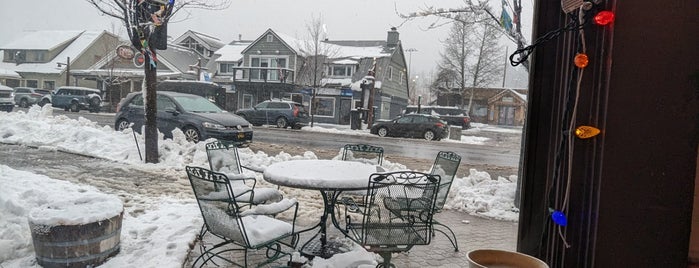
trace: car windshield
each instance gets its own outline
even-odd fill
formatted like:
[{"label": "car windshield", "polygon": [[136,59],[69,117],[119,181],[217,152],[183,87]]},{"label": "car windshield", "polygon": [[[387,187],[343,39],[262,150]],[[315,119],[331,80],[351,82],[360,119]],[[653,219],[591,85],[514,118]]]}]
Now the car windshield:
[{"label": "car windshield", "polygon": [[177,96],[173,98],[181,105],[184,110],[188,112],[203,113],[219,113],[223,111],[214,104],[208,100],[204,98],[197,96]]}]

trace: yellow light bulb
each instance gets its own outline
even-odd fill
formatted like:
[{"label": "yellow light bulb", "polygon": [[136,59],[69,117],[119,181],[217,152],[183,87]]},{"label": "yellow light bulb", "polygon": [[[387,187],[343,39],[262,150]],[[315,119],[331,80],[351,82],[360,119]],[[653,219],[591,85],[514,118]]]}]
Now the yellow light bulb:
[{"label": "yellow light bulb", "polygon": [[575,133],[576,136],[581,139],[586,139],[591,138],[596,136],[601,132],[600,129],[590,126],[584,126],[584,125],[576,128]]}]

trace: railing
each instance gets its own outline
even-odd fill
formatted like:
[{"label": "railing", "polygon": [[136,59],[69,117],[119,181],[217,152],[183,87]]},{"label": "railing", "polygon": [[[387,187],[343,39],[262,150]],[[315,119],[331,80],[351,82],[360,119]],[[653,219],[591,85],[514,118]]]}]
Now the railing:
[{"label": "railing", "polygon": [[278,83],[293,84],[295,76],[295,70],[287,68],[269,67],[238,67],[233,69],[233,81],[261,82],[272,83]]}]

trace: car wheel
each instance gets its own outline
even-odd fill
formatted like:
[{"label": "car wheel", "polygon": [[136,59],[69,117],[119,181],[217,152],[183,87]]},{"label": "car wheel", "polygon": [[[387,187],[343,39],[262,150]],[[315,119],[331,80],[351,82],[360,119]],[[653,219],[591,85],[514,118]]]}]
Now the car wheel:
[{"label": "car wheel", "polygon": [[28,107],[28,103],[27,99],[24,99],[20,100],[19,106],[23,108],[27,108]]},{"label": "car wheel", "polygon": [[377,132],[378,136],[382,137],[386,137],[388,133],[388,129],[384,127],[382,127],[377,130]]},{"label": "car wheel", "polygon": [[49,103],[51,102],[47,101],[49,100],[43,99],[39,102],[39,106],[43,107],[44,106]]},{"label": "car wheel", "polygon": [[79,110],[78,103],[76,102],[72,102],[70,105],[70,111],[73,112],[79,112]]},{"label": "car wheel", "polygon": [[101,102],[99,98],[95,97],[94,97],[90,99],[90,112],[93,112],[98,113],[100,110],[100,106]]},{"label": "car wheel", "polygon": [[115,125],[115,130],[119,131],[123,131],[125,129],[130,128],[130,124],[132,124],[126,119],[119,119]]},{"label": "car wheel", "polygon": [[278,117],[276,121],[276,126],[279,128],[287,128],[288,126],[288,120],[284,117]]},{"label": "car wheel", "polygon": [[423,134],[423,138],[427,140],[433,140],[435,139],[435,135],[434,131],[430,130],[428,130]]},{"label": "car wheel", "polygon": [[183,132],[187,140],[187,141],[197,143],[199,142],[201,138],[198,130],[192,127],[185,127],[183,130]]}]

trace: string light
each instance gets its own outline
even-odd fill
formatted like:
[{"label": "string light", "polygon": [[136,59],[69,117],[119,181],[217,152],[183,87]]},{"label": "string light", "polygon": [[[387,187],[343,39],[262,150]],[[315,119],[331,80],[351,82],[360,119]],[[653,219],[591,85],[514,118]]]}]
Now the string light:
[{"label": "string light", "polygon": [[553,210],[552,214],[551,212],[551,217],[554,222],[560,226],[567,226],[567,219],[566,215],[562,212],[557,210]]},{"label": "string light", "polygon": [[574,64],[579,68],[584,68],[588,65],[589,61],[588,57],[586,54],[582,53],[577,53],[574,59]]},{"label": "string light", "polygon": [[587,126],[583,125],[576,128],[575,133],[576,136],[581,139],[586,139],[594,137],[598,135],[601,131],[600,129],[591,126]]},{"label": "string light", "polygon": [[594,22],[598,25],[605,26],[613,22],[615,18],[615,14],[613,12],[604,10],[606,11],[601,11],[596,14],[593,19]]}]

